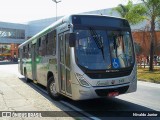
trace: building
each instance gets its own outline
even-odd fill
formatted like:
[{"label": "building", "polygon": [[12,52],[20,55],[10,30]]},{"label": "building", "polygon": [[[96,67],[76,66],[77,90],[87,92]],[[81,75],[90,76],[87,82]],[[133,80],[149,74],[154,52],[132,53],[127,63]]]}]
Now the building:
[{"label": "building", "polygon": [[[6,59],[17,58],[18,54],[18,45],[22,43],[26,40],[33,36],[40,31],[51,24],[56,21],[56,18],[46,18],[48,19],[43,19],[39,20],[31,21],[25,24],[18,24],[14,23],[0,22],[0,60]],[[146,21],[135,26],[131,26],[131,28],[134,34],[133,33],[134,40],[140,44],[143,42],[141,41],[143,41],[141,32],[146,28]],[[119,17],[118,13],[117,13],[111,9],[113,8],[110,8],[106,9],[99,10],[87,12],[83,13],[85,14],[91,14],[110,15]],[[160,44],[160,40],[158,40],[157,44]],[[157,38],[160,38],[160,37],[157,36]],[[58,19],[60,18],[62,17],[58,17]]]},{"label": "building", "polygon": [[28,33],[27,32],[27,25],[23,24],[8,23],[4,22],[0,22],[0,60],[5,59],[10,59],[12,57],[17,57],[18,53],[18,45],[24,42],[27,38]]}]

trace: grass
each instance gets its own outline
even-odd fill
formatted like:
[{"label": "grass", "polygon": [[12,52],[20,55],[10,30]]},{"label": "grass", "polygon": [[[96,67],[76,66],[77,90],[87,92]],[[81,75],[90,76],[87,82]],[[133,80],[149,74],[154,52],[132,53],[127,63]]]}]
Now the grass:
[{"label": "grass", "polygon": [[137,70],[138,80],[143,81],[151,82],[155,83],[159,83],[160,85],[160,68],[154,68],[154,71],[149,71],[149,69],[147,68],[138,68]]}]

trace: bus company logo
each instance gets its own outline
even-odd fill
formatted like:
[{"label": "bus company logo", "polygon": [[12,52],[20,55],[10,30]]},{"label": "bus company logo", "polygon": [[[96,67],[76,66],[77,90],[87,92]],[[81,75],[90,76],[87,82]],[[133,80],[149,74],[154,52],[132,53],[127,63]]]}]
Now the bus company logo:
[{"label": "bus company logo", "polygon": [[[29,112],[16,112],[12,111],[14,112],[2,112],[2,117],[15,117],[13,118],[19,117],[23,117],[21,118],[28,117],[34,117],[34,118],[38,117],[42,117],[42,113],[38,112],[33,112],[35,111],[31,112],[33,111]],[[0,117],[1,117],[1,116],[0,115]]]},{"label": "bus company logo", "polygon": [[111,83],[112,85],[115,84],[115,80],[112,80]]},{"label": "bus company logo", "polygon": [[96,85],[99,86],[108,86],[109,84],[109,82],[108,81],[104,82],[102,82],[98,81]]},{"label": "bus company logo", "polygon": [[106,70],[107,73],[112,72],[119,72],[119,70]]}]

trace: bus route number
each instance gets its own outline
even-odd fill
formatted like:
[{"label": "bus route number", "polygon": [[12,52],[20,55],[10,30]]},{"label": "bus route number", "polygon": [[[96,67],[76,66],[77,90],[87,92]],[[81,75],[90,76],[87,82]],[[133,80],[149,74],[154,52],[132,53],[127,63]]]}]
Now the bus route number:
[{"label": "bus route number", "polygon": [[120,79],[119,82],[120,83],[124,83],[126,81],[124,79]]}]

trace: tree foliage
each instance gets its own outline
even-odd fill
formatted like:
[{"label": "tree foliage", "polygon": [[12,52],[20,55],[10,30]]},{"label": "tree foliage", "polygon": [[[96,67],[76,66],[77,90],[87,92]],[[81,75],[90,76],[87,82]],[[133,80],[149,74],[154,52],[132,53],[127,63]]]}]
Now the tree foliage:
[{"label": "tree foliage", "polygon": [[127,5],[123,5],[121,4],[119,5],[115,8],[113,9],[116,10],[120,15],[120,16],[126,19],[131,23],[129,24],[136,24],[142,22],[145,18],[150,24],[150,65],[149,70],[152,71],[153,71],[153,58],[155,51],[155,47],[157,43],[156,42],[156,38],[155,34],[156,24],[157,22],[157,26],[160,22],[160,0],[138,0],[142,2],[142,4],[133,5],[133,2],[130,0],[129,0]]},{"label": "tree foliage", "polygon": [[147,19],[150,23],[150,65],[149,70],[152,71],[153,71],[153,57],[155,52],[156,44],[157,44],[156,41],[155,31],[156,27],[156,22],[158,22],[158,19],[160,15],[160,0],[141,0],[144,4],[145,8],[146,6],[147,11],[145,13]]},{"label": "tree foliage", "polygon": [[130,0],[129,0],[127,4],[128,5],[124,5],[120,4],[115,8],[113,10],[118,12],[121,17],[126,19],[130,22],[129,23],[133,25],[134,24],[136,24],[143,21],[143,20],[147,18],[144,16],[145,11],[146,13],[146,8],[142,5],[140,4],[134,5],[132,1]]}]

